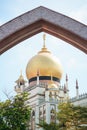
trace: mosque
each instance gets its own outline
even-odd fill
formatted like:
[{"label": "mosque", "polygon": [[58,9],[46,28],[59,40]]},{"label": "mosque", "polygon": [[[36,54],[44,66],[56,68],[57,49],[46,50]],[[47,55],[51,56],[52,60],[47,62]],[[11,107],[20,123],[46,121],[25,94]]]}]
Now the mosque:
[{"label": "mosque", "polygon": [[40,120],[44,120],[45,121],[49,124],[51,122],[57,122],[56,117],[56,115],[54,111],[58,111],[58,103],[61,102],[69,100],[74,104],[76,105],[80,105],[82,106],[87,105],[87,94],[79,95],[79,91],[78,82],[76,79],[76,95],[74,98],[70,99],[69,94],[68,80],[68,76],[66,75],[65,83],[64,86],[61,86],[60,82],[62,77],[63,71],[62,65],[61,64],[57,57],[56,57],[46,48],[45,41],[45,33],[43,36],[43,46],[41,50],[33,57],[30,59],[27,65],[26,70],[26,77],[27,75],[28,82],[24,79],[22,73],[19,77],[17,81],[16,79],[16,86],[14,87],[17,94],[21,94],[20,93],[25,91],[29,93],[29,101],[27,102],[32,108],[30,126],[29,130],[41,130],[41,128],[39,128],[37,124],[38,124]]}]

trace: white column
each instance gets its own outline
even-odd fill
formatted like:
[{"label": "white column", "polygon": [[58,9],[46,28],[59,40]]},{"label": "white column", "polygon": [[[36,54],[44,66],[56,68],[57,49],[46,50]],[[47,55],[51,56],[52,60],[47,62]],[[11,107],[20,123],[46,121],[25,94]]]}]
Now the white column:
[{"label": "white column", "polygon": [[39,124],[39,104],[37,103],[35,111],[35,119],[36,129],[34,130],[38,130],[38,125],[36,124]]},{"label": "white column", "polygon": [[49,91],[47,89],[45,92],[45,101],[49,101]]},{"label": "white column", "polygon": [[50,124],[50,109],[49,96],[49,91],[47,90],[45,91],[45,95],[46,107],[46,123]]},{"label": "white column", "polygon": [[37,85],[39,85],[39,70],[37,70]]},{"label": "white column", "polygon": [[50,103],[48,102],[46,102],[46,123],[50,124]]},{"label": "white column", "polygon": [[39,76],[37,74],[37,85],[39,85]]},{"label": "white column", "polygon": [[[58,104],[56,104],[56,114],[58,111]],[[57,113],[56,116],[56,123],[58,123],[57,117]]]}]

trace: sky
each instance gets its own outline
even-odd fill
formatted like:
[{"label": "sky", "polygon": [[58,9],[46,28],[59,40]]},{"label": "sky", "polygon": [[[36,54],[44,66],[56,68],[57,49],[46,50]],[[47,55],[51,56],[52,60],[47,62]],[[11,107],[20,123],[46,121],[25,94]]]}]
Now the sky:
[{"label": "sky", "polygon": [[[6,94],[10,96],[11,96],[15,94],[14,90],[14,86],[17,84],[15,82],[19,77],[22,69],[22,73],[25,79],[27,80],[26,75],[26,66],[29,60],[32,56],[36,55],[38,51],[42,48],[43,44],[43,36],[44,32],[42,32],[24,41],[12,48],[7,51],[0,56],[0,100],[5,100],[6,98]],[[64,72],[61,81],[61,85],[64,85],[65,81],[65,77],[67,73],[68,77],[69,93],[70,97],[74,97],[76,95],[76,91],[75,86],[76,79],[78,80],[79,88],[79,94],[87,93],[87,55],[81,51],[69,44],[53,36],[46,33],[46,46],[52,53],[54,55],[59,59],[63,67]],[[34,0],[36,1],[28,0],[0,0],[0,26],[16,17],[29,11],[39,6],[43,6],[70,17],[86,25],[87,25],[87,0]]]}]

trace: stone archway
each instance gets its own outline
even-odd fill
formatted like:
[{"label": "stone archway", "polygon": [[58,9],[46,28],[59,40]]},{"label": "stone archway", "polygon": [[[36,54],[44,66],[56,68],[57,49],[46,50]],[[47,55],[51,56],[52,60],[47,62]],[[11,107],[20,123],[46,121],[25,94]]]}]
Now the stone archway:
[{"label": "stone archway", "polygon": [[48,33],[65,41],[79,49],[87,54],[87,26],[72,19],[66,16],[59,13],[53,11],[47,8],[41,6],[37,8],[28,12],[12,20],[5,24],[0,27],[0,54],[4,53],[4,52],[17,44],[22,41],[38,33],[43,31]]}]

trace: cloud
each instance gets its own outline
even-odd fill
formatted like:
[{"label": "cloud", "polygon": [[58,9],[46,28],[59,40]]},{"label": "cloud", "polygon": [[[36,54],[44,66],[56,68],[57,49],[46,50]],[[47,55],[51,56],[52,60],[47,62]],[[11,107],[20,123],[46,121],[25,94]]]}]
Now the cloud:
[{"label": "cloud", "polygon": [[77,66],[77,62],[75,58],[72,58],[68,61],[67,66],[70,70],[71,69],[75,68]]},{"label": "cloud", "polygon": [[87,5],[85,5],[83,6],[77,10],[75,10],[70,13],[70,17],[71,17],[85,24],[87,24]]}]

